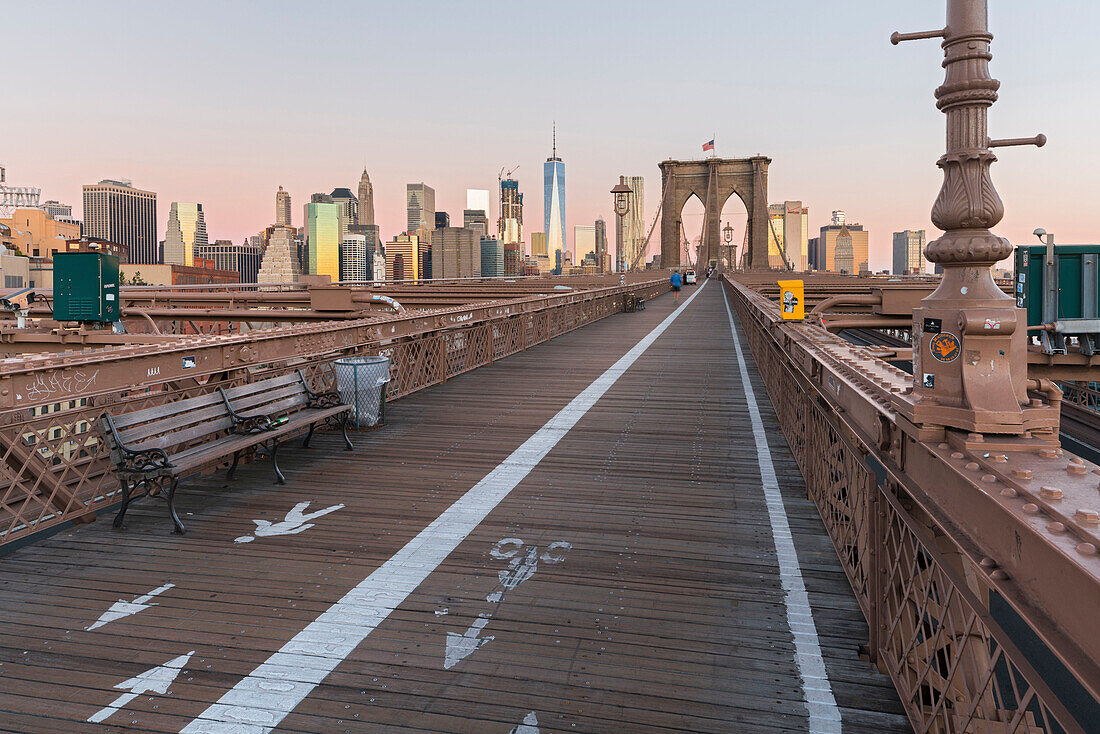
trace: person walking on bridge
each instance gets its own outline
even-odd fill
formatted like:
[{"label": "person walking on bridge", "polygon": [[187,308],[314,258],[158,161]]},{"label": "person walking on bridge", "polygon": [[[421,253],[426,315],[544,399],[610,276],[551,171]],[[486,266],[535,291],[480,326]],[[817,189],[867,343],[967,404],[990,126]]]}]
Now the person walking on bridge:
[{"label": "person walking on bridge", "polygon": [[672,289],[674,293],[674,299],[678,301],[679,299],[679,294],[682,284],[682,278],[678,270],[674,270],[670,278]]}]

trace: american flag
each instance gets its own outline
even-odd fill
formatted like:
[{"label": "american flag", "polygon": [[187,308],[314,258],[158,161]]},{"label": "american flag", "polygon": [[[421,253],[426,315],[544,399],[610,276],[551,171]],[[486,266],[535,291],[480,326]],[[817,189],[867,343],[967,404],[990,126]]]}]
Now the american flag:
[{"label": "american flag", "polygon": [[714,139],[713,139],[703,144],[702,148],[704,152],[707,151],[714,151]]}]

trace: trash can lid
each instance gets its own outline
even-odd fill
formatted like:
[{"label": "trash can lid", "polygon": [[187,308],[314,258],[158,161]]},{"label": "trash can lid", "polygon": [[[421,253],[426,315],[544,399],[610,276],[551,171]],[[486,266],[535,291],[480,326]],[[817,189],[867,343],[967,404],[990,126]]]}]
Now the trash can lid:
[{"label": "trash can lid", "polygon": [[382,356],[370,356],[366,357],[348,357],[335,359],[333,364],[342,365],[357,365],[380,364],[389,362],[389,358]]}]

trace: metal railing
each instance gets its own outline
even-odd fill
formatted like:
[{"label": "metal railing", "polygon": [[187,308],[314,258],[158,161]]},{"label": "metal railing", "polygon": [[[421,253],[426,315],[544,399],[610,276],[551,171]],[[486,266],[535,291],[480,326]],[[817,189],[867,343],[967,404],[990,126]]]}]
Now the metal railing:
[{"label": "metal railing", "polygon": [[783,432],[868,623],[870,659],[891,676],[916,732],[1076,733],[1085,731],[989,611],[989,599],[997,593],[981,574],[971,573],[956,530],[924,510],[915,478],[901,475],[876,458],[881,450],[845,420],[792,359],[772,325],[774,319],[745,297],[744,291],[726,279],[725,286],[763,378]]},{"label": "metal railing", "polygon": [[[391,377],[386,398],[392,401],[622,311],[625,292],[634,292],[648,299],[668,289],[668,282],[662,279],[550,298],[523,310],[471,308],[452,308],[397,322],[404,327],[390,338],[371,321],[370,338],[358,343],[338,342],[323,325],[300,336],[295,332],[281,340],[282,357],[275,360],[259,340],[270,340],[274,330],[257,331],[253,342],[242,336],[213,344],[224,344],[220,364],[233,363],[231,368],[193,378],[138,379],[160,368],[146,368],[138,359],[153,359],[138,348],[130,358],[90,366],[80,363],[89,353],[50,355],[19,371],[18,384],[0,374],[1,392],[21,390],[14,406],[0,410],[0,547],[64,522],[86,522],[94,519],[94,513],[118,502],[119,485],[97,426],[103,412],[121,413],[164,404],[301,368],[315,388],[333,389],[332,360],[349,355],[388,355]],[[120,384],[102,372],[133,371],[125,389],[102,389],[102,384]]]}]

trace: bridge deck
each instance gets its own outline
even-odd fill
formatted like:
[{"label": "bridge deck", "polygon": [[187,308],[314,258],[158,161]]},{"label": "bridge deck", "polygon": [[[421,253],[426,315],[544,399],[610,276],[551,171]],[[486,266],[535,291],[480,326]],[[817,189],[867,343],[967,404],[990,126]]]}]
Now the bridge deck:
[{"label": "bridge deck", "polygon": [[[18,550],[0,561],[0,730],[24,732],[160,731],[169,732],[424,732],[708,732],[807,731],[809,696],[817,731],[836,731],[829,718],[839,712],[845,732],[909,731],[891,682],[857,657],[866,626],[775,422],[767,397],[743,345],[782,495],[769,514],[752,423],[720,287],[714,283],[684,291],[695,298],[625,371],[605,372],[671,315],[678,304],[664,295],[640,313],[617,315],[390,405],[387,428],[355,437],[357,450],[347,454],[331,433],[282,454],[287,486],[273,485],[267,461],[245,466],[230,488],[220,476],[191,481],[180,491],[187,536],[172,536],[160,503],[133,507],[126,532],[111,532],[107,518]],[[776,544],[775,511],[785,510],[835,708],[812,677],[814,645],[796,647],[792,627],[806,640],[807,620],[788,607]],[[309,501],[305,513],[343,504],[300,532],[234,542],[256,530],[256,519],[278,524],[296,504]],[[102,710],[135,686],[115,687],[173,659],[182,670],[162,669],[169,693],[147,681],[115,712]],[[148,605],[90,631],[86,630],[118,600],[129,602],[156,590]]]}]

